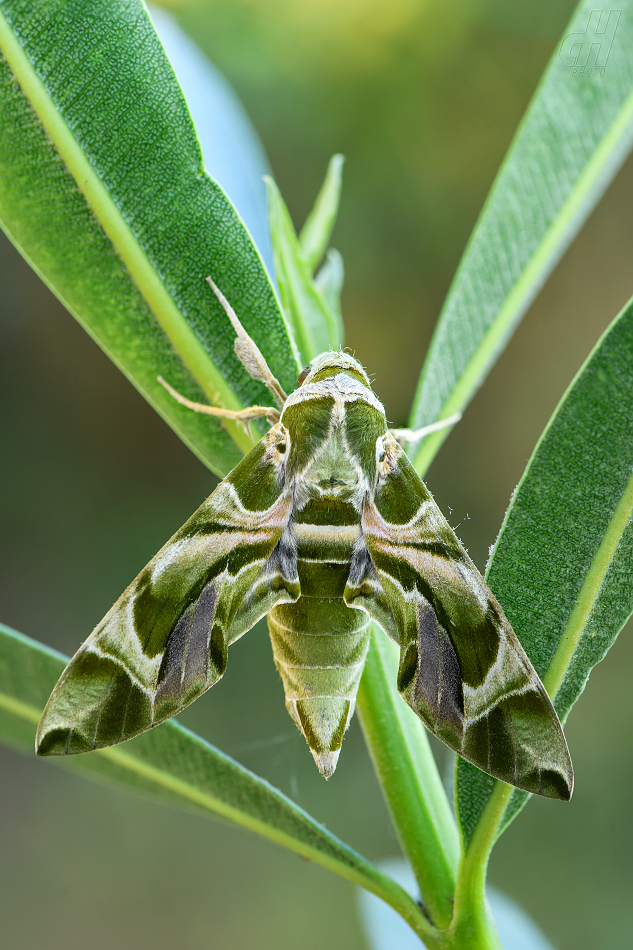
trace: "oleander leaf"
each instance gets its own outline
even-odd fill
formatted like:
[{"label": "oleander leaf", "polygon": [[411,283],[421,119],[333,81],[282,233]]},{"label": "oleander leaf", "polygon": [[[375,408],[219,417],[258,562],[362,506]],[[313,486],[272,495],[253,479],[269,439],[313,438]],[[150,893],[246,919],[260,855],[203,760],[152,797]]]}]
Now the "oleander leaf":
[{"label": "oleander leaf", "polygon": [[313,207],[304,224],[299,236],[299,241],[304,258],[310,270],[314,271],[327,249],[338,211],[342,181],[342,173],[344,161],[344,156],[337,154],[331,158],[323,184]]},{"label": "oleander leaf", "polygon": [[262,145],[239,98],[225,78],[190,37],[166,10],[149,4],[150,16],[175,73],[187,103],[202,150],[206,170],[225,192],[243,220],[264,260],[269,273],[273,277],[272,249],[268,224],[266,190],[263,177],[271,171]]},{"label": "oleander leaf", "polygon": [[269,215],[275,271],[286,316],[291,327],[304,365],[308,364],[313,357],[330,349],[337,349],[342,344],[342,325],[330,308],[312,276],[311,268],[305,258],[288,210],[273,179],[266,178],[268,189]]},{"label": "oleander leaf", "polygon": [[[204,740],[175,722],[168,722],[118,748],[100,750],[91,755],[52,760],[81,774],[98,778],[208,816],[223,818],[289,848],[378,895],[412,923],[420,934],[425,928],[416,904],[402,888],[329,832],[283,794]],[[67,662],[66,657],[0,624],[0,740],[22,751],[32,752],[36,725],[48,695]]]},{"label": "oleander leaf", "polygon": [[226,474],[253,442],[234,422],[218,423],[179,406],[155,380],[159,373],[187,397],[236,409],[264,400],[265,389],[249,377],[233,351],[234,330],[204,278],[210,274],[229,300],[284,386],[293,384],[298,368],[295,351],[260,254],[223,190],[205,173],[201,150],[182,92],[141,0],[31,0],[0,0],[0,219],[3,229],[60,299],[179,434],[217,474]]},{"label": "oleander leaf", "polygon": [[[604,657],[633,610],[633,333],[633,301],[629,302],[600,340],[567,391],[539,441],[506,514],[486,576],[550,695],[562,722],[585,687],[591,668]],[[464,840],[469,843],[497,783],[462,761],[457,762],[457,803]],[[526,794],[514,792],[503,819],[502,828],[513,818],[527,800]]]},{"label": "oleander leaf", "polygon": [[314,282],[317,289],[322,295],[334,319],[336,326],[336,337],[341,345],[344,339],[344,328],[341,309],[341,296],[344,280],[344,265],[342,255],[335,248],[330,248],[326,254],[326,258],[322,266],[315,276]]},{"label": "oleander leaf", "polygon": [[[523,314],[626,157],[633,139],[633,61],[629,53],[633,42],[633,4],[621,4],[622,9],[590,16],[596,4],[587,1],[580,3],[563,35],[585,34],[578,39],[577,62],[584,62],[593,43],[593,54],[605,58],[604,69],[575,70],[567,47],[558,44],[497,176],[459,266],[443,308],[420,377],[409,424],[415,429],[464,409],[497,358]],[[418,471],[423,475],[447,434],[448,429],[430,435],[410,452]]]}]

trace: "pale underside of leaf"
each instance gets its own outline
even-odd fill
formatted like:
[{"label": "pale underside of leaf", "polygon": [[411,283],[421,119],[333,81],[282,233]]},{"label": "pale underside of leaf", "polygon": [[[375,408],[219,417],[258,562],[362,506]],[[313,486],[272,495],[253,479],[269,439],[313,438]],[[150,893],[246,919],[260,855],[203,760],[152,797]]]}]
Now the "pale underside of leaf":
[{"label": "pale underside of leaf", "polygon": [[308,216],[299,236],[299,240],[303,256],[309,268],[313,271],[319,263],[327,248],[338,211],[342,181],[342,171],[344,160],[343,155],[334,155],[330,161],[324,182],[312,210]]},{"label": "pale underside of leaf", "polygon": [[315,356],[339,346],[342,341],[340,324],[314,279],[309,265],[305,258],[288,210],[274,181],[267,177],[270,225],[276,274],[287,319],[293,330],[304,366]]}]

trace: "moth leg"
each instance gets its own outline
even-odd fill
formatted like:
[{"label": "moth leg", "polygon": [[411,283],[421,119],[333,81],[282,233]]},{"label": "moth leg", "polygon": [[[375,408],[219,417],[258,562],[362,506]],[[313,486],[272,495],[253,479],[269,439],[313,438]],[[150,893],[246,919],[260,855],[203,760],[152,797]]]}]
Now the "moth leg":
[{"label": "moth leg", "polygon": [[234,345],[235,352],[249,374],[254,379],[265,384],[272,393],[279,408],[283,409],[287,396],[280,384],[269,368],[263,355],[255,343],[246,332],[230,304],[214,282],[211,277],[207,277],[208,282],[224,309],[237,335]]},{"label": "moth leg", "polygon": [[183,396],[160,376],[156,379],[177,402],[193,411],[221,418],[225,418],[237,421],[247,427],[249,422],[265,416],[270,425],[274,425],[280,421],[280,412],[273,407],[252,406],[241,410],[231,410],[220,407],[215,407],[205,404],[194,402]]},{"label": "moth leg", "polygon": [[416,441],[431,433],[455,425],[462,417],[462,413],[458,412],[448,417],[428,425],[416,430],[412,430],[407,428],[397,429],[390,429],[391,433],[400,444]]}]

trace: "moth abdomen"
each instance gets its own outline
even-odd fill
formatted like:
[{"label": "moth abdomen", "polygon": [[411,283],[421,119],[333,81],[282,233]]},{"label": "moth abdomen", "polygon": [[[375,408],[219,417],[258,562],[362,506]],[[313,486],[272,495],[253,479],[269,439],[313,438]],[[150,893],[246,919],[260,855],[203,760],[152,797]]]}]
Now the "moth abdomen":
[{"label": "moth abdomen", "polygon": [[[334,771],[346,729],[354,712],[356,696],[366,658],[369,641],[369,617],[361,612],[348,609],[342,600],[313,598],[302,603],[303,597],[297,603],[275,608],[268,616],[268,626],[275,663],[282,679],[287,709],[305,737],[321,773],[328,779]],[[293,608],[298,608],[294,617]],[[313,613],[314,624],[310,622]]]},{"label": "moth abdomen", "polygon": [[354,547],[360,534],[358,514],[351,505],[326,497],[321,501],[311,501],[297,515],[293,530],[297,545],[297,568],[302,596],[294,603],[279,604],[268,615],[268,624],[275,663],[283,683],[287,709],[306,739],[321,773],[327,778],[334,772],[345,732],[354,711],[356,696],[369,644],[369,618],[366,613],[349,609],[344,599]]}]

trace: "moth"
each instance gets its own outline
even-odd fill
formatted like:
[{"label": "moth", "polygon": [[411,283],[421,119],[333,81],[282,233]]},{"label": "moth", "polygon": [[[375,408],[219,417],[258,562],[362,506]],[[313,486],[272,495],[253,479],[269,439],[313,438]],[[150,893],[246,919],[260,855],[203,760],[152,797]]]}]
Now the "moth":
[{"label": "moth", "polygon": [[387,425],[385,413],[360,362],[344,352],[322,353],[302,371],[295,391],[287,396],[222,294],[210,280],[236,331],[236,351],[251,376],[266,383],[280,408],[255,406],[236,412],[191,403],[167,386],[175,398],[197,410],[243,422],[264,416],[272,426],[126,590],[69,663],[47,703],[38,728],[36,746],[40,756],[82,753],[122,742],[175,715],[225,675],[229,646],[266,614],[275,663],[283,683],[287,710],[306,739],[319,771],[327,779],[333,774],[351,717],[368,648],[371,620],[400,646],[397,687],[403,699],[431,731],[457,753],[488,774],[533,793],[569,800],[573,784],[572,766],[561,725],[547,693],[499,605]]}]

